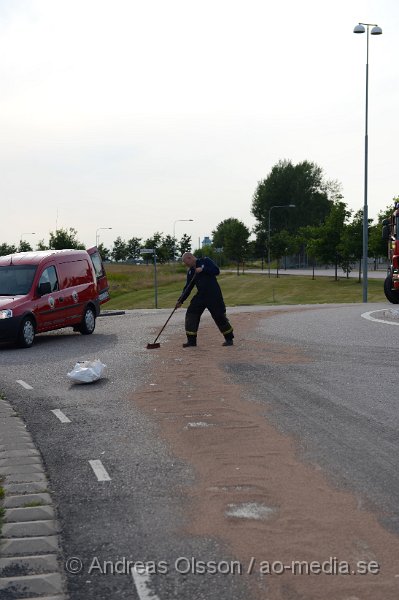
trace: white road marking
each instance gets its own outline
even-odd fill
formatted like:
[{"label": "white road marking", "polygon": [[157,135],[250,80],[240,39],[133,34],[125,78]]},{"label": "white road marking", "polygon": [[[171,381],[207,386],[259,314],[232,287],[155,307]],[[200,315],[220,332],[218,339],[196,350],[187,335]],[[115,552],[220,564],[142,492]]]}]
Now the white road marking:
[{"label": "white road marking", "polygon": [[386,324],[399,326],[399,322],[385,320],[383,319],[377,318],[370,316],[374,313],[379,311],[372,311],[366,312],[360,315],[362,317],[368,320],[380,323],[384,323]]},{"label": "white road marking", "polygon": [[99,482],[100,481],[110,481],[111,479],[105,468],[100,460],[89,460],[89,463],[93,470]]},{"label": "white road marking", "polygon": [[141,600],[159,600],[159,598],[156,594],[152,592],[149,586],[150,577],[145,569],[136,566],[131,569],[133,580],[135,584],[138,595]]},{"label": "white road marking", "polygon": [[26,381],[20,380],[16,380],[16,383],[20,384],[22,387],[28,390],[32,390],[34,388],[25,382]]},{"label": "white road marking", "polygon": [[59,409],[54,409],[50,411],[63,423],[69,423],[71,422],[69,418]]}]

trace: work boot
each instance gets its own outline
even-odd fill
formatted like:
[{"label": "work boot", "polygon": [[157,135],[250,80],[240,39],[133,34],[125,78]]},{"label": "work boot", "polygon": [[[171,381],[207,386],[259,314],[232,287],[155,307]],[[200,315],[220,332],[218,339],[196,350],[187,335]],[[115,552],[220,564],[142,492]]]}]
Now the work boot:
[{"label": "work boot", "polygon": [[189,338],[187,335],[187,342],[182,344],[183,348],[192,347],[196,347],[196,338],[190,336]]},{"label": "work boot", "polygon": [[225,340],[222,345],[223,346],[233,346],[233,339],[225,339]]}]

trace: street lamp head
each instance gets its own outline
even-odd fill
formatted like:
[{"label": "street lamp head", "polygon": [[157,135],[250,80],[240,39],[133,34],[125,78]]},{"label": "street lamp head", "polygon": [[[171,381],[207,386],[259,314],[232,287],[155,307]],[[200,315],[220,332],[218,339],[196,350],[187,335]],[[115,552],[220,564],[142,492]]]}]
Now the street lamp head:
[{"label": "street lamp head", "polygon": [[291,208],[295,208],[297,206],[294,204],[289,204],[288,206]]},{"label": "street lamp head", "polygon": [[353,32],[356,33],[365,33],[365,27],[361,24],[359,22],[359,24],[355,26]]},{"label": "street lamp head", "polygon": [[378,26],[374,26],[371,30],[371,35],[381,35],[382,33],[382,29]]}]

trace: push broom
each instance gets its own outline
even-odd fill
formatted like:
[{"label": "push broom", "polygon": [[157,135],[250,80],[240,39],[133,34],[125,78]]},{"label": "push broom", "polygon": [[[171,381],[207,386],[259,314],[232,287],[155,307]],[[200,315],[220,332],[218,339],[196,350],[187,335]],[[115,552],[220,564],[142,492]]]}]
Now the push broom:
[{"label": "push broom", "polygon": [[[157,341],[163,331],[171,318],[176,310],[178,306],[175,306],[165,323],[159,332],[153,343],[148,343],[146,348],[149,349],[156,349],[160,347],[160,343],[158,342]],[[191,280],[189,284],[190,287],[193,283],[196,276],[195,272],[194,275]]]}]

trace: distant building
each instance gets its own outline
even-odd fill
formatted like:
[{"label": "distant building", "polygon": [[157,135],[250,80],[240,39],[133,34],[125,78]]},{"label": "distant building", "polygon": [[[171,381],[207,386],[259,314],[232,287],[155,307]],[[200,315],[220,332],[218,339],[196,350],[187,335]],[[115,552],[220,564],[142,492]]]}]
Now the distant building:
[{"label": "distant building", "polygon": [[212,243],[211,239],[208,237],[206,235],[202,241],[202,248],[206,247],[211,245]]}]

